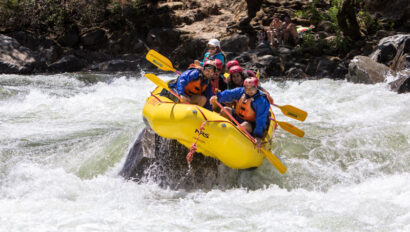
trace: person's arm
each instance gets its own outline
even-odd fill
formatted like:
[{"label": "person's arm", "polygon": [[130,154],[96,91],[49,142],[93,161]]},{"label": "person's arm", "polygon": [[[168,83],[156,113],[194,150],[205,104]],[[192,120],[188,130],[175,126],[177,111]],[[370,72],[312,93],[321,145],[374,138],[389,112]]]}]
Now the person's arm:
[{"label": "person's arm", "polygon": [[240,99],[240,98],[244,92],[243,87],[239,88],[237,88],[229,90],[226,90],[221,92],[216,95],[218,98],[218,102],[224,103],[233,102],[231,101],[236,100]]},{"label": "person's arm", "polygon": [[206,61],[206,58],[211,54],[208,52],[206,53],[205,54],[203,60],[200,64],[202,66],[203,66],[205,61]]},{"label": "person's arm", "polygon": [[255,123],[256,124],[252,134],[256,137],[262,138],[264,128],[267,123],[269,112],[270,106],[268,101],[263,97],[259,97],[252,102],[252,105],[255,111],[256,116]]},{"label": "person's arm", "polygon": [[225,58],[221,52],[220,52],[214,57],[217,59],[221,60],[223,67],[225,64]]},{"label": "person's arm", "polygon": [[180,77],[178,80],[176,91],[178,95],[185,96],[187,96],[185,92],[185,88],[188,84],[190,82],[193,80],[197,79],[199,76],[199,72],[197,69],[193,69],[191,70],[185,71]]}]

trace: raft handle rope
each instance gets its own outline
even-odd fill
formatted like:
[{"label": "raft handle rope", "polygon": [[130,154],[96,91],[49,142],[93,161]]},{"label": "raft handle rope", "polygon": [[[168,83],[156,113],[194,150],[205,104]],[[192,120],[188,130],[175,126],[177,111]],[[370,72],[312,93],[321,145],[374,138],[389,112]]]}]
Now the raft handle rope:
[{"label": "raft handle rope", "polygon": [[203,130],[205,125],[208,121],[204,121],[201,125],[199,129],[199,131],[194,143],[192,144],[189,152],[186,157],[188,164],[190,164],[192,162],[194,153],[196,152],[197,148],[196,144],[197,144],[198,141],[202,131]]}]

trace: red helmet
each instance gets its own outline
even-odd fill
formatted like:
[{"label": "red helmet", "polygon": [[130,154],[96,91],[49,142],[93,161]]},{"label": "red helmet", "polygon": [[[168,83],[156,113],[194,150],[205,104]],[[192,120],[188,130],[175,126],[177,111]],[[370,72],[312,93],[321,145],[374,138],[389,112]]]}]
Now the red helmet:
[{"label": "red helmet", "polygon": [[215,70],[216,68],[216,66],[214,61],[212,60],[206,60],[204,63],[203,67],[206,68],[208,66],[210,66],[214,68]]},{"label": "red helmet", "polygon": [[222,70],[223,67],[222,62],[221,60],[217,59],[214,60],[215,64],[215,65],[218,70]]},{"label": "red helmet", "polygon": [[245,88],[246,87],[257,87],[259,83],[258,79],[255,77],[250,77],[245,79],[243,84]]},{"label": "red helmet", "polygon": [[237,65],[235,66],[234,66],[229,69],[229,73],[231,74],[238,73],[242,73],[243,71],[241,67]]},{"label": "red helmet", "polygon": [[232,60],[228,62],[227,65],[227,69],[229,69],[234,66],[239,66],[239,62],[236,60]]}]

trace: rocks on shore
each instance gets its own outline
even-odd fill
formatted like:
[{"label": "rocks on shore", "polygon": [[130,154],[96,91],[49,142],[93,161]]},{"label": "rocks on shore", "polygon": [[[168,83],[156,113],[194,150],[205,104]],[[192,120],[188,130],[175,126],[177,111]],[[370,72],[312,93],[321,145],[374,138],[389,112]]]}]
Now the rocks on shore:
[{"label": "rocks on shore", "polygon": [[350,62],[348,75],[346,75],[346,79],[355,83],[360,83],[373,84],[387,81],[387,76],[389,75],[395,77],[395,80],[390,83],[391,89],[399,93],[405,93],[410,91],[409,85],[410,81],[410,34],[397,34],[399,35],[389,36],[381,39],[376,48],[368,57],[364,56],[356,56]]}]

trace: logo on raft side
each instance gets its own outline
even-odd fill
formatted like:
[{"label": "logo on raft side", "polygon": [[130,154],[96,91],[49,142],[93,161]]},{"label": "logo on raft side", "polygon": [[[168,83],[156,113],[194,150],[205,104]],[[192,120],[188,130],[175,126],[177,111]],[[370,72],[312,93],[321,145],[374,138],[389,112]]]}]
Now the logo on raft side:
[{"label": "logo on raft side", "polygon": [[199,133],[205,138],[209,138],[209,134],[207,133],[201,132],[197,129],[195,129],[195,133]]}]

